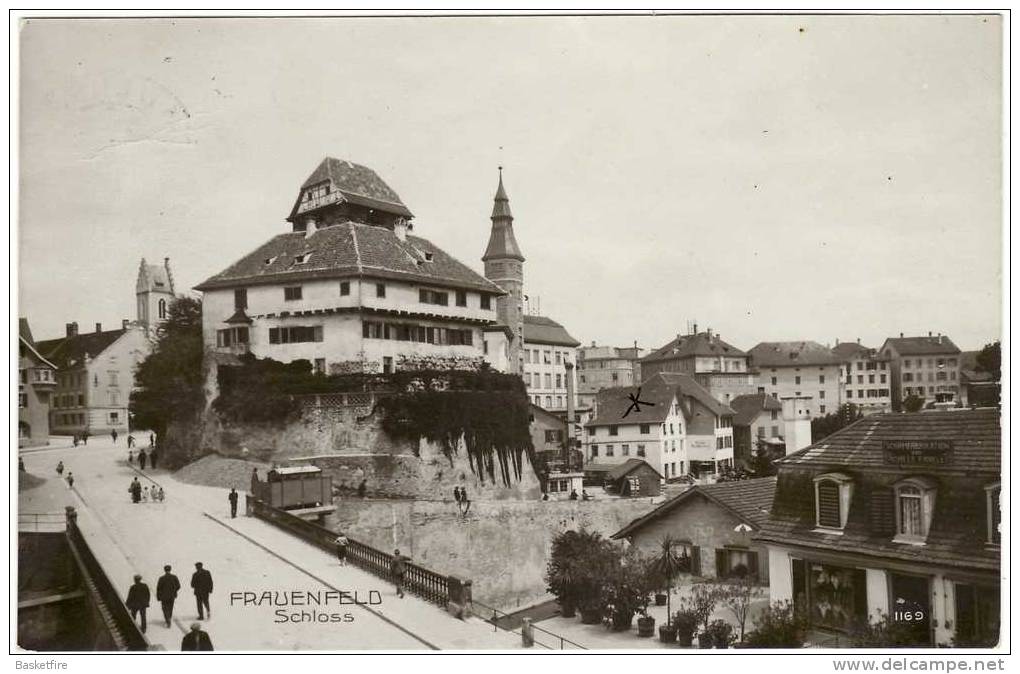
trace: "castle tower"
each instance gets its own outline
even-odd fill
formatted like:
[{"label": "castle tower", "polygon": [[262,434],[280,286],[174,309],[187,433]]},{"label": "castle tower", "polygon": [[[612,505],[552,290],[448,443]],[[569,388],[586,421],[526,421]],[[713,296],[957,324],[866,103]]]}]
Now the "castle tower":
[{"label": "castle tower", "polygon": [[171,303],[175,297],[174,282],[169,263],[169,258],[164,258],[163,265],[149,265],[143,257],[141,261],[136,286],[137,310],[137,322],[148,331],[152,330],[166,318]]},{"label": "castle tower", "polygon": [[492,224],[489,242],[482,258],[485,277],[510,293],[497,299],[497,315],[499,321],[511,328],[513,335],[509,350],[510,371],[523,375],[523,263],[525,259],[521,253],[513,232],[513,219],[502,179],[502,167],[499,167],[499,181],[491,217]]}]

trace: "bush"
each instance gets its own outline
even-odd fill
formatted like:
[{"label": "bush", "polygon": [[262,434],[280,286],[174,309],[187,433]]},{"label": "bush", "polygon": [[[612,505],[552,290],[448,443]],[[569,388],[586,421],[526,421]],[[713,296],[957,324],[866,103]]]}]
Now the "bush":
[{"label": "bush", "polygon": [[734,640],[733,631],[733,626],[724,620],[718,619],[711,622],[703,634],[716,648],[728,648]]},{"label": "bush", "polygon": [[773,603],[760,614],[754,621],[754,628],[746,637],[744,642],[748,647],[763,648],[803,648],[808,624],[790,601]]},{"label": "bush", "polygon": [[574,606],[581,610],[583,619],[597,622],[602,617],[606,591],[606,579],[610,577],[614,568],[619,562],[619,554],[614,545],[597,533],[582,529],[562,532],[554,538],[545,577],[548,591],[555,596],[561,605]]},{"label": "bush", "polygon": [[679,641],[683,644],[690,645],[693,636],[701,622],[699,616],[693,609],[689,601],[685,599],[681,601],[681,609],[676,612],[672,617],[672,626],[677,632]]},{"label": "bush", "polygon": [[603,614],[611,616],[613,628],[619,630],[628,628],[635,613],[645,615],[655,583],[651,571],[652,561],[633,552],[625,556],[616,556],[615,561],[608,570],[608,574],[605,578],[605,589],[603,595]]},{"label": "bush", "polygon": [[878,621],[873,623],[867,622],[857,622],[850,629],[850,639],[854,648],[889,648],[920,647],[929,645],[927,629],[920,630],[916,624],[895,623],[886,615],[881,613]]}]

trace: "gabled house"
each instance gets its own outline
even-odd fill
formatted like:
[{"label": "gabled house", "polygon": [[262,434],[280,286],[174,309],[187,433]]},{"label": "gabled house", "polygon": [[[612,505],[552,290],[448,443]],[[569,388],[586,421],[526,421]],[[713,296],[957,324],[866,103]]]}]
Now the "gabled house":
[{"label": "gabled house", "polygon": [[752,574],[763,583],[768,583],[768,557],[764,546],[751,538],[767,521],[776,487],[776,477],[770,477],[694,486],[667,501],[645,515],[636,519],[611,536],[615,539],[627,539],[642,552],[655,555],[661,548],[661,541],[668,536],[677,541],[674,551],[682,561],[685,573],[698,577],[717,577],[722,578]]},{"label": "gabled house", "polygon": [[880,349],[881,354],[890,361],[892,377],[892,411],[900,411],[904,400],[911,396],[920,398],[926,402],[960,402],[960,362],[961,350],[946,336],[929,332],[928,336],[911,337],[887,338]]},{"label": "gabled house", "polygon": [[638,361],[639,371],[636,375],[644,382],[658,373],[679,373],[689,375],[719,401],[726,404],[736,396],[755,392],[755,377],[747,353],[722,340],[718,334],[710,329],[699,333],[695,324],[692,334],[678,334],[676,338]]},{"label": "gabled house", "polygon": [[56,366],[44,357],[39,351],[33,338],[27,318],[19,318],[19,377],[18,400],[18,447],[47,445],[50,432],[49,413],[52,393],[56,387]]},{"label": "gabled house", "polygon": [[841,361],[830,349],[814,341],[788,341],[784,342],[761,342],[749,351],[750,361],[757,374],[757,390],[779,399],[794,397],[804,400],[811,417],[823,416],[837,411],[841,403],[842,372]]},{"label": "gabled house", "polygon": [[813,629],[840,633],[849,631],[855,623],[889,616],[899,621],[896,611],[909,611],[916,645],[995,644],[999,639],[1001,431],[999,413],[996,409],[960,410],[871,415],[778,462],[778,485],[770,517],[755,538],[768,547],[771,600],[790,600],[802,607]]}]

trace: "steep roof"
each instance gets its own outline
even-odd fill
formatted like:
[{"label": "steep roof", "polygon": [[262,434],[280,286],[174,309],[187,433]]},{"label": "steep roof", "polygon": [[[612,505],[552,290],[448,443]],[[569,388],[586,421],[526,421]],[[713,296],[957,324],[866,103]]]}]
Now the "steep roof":
[{"label": "steep roof", "polygon": [[515,259],[521,261],[525,260],[515,238],[512,225],[513,217],[510,210],[509,201],[504,188],[502,178],[502,168],[500,168],[500,176],[491,217],[492,223],[490,238],[482,258],[483,262],[494,259]]},{"label": "steep roof", "polygon": [[368,167],[327,156],[303,183],[300,192],[288,219],[292,219],[297,215],[306,189],[328,181],[331,190],[340,194],[346,201],[378,210],[385,211],[410,218],[414,216],[403,203],[395,191],[381,179],[375,171]]},{"label": "steep roof", "polygon": [[858,343],[854,342],[840,342],[835,345],[832,350],[835,355],[843,360],[847,360],[855,358],[865,358],[870,355],[873,350]]},{"label": "steep roof", "polygon": [[[912,564],[925,563],[991,571],[999,569],[999,549],[985,544],[988,523],[986,488],[1001,481],[1001,441],[998,409],[920,412],[912,414],[875,414],[865,418],[803,450],[779,460],[778,488],[769,520],[755,540],[849,555],[854,554],[904,561]],[[920,475],[934,483],[936,490],[931,526],[924,546],[894,542],[896,528],[894,487],[899,480]],[[854,482],[845,526],[840,536],[817,531],[813,478],[832,471],[848,473]],[[883,460],[883,443],[890,441],[924,443],[933,440],[950,441],[946,464],[901,465]]]},{"label": "steep roof", "polygon": [[525,343],[554,345],[575,347],[581,344],[570,335],[562,325],[545,316],[531,315],[525,315],[523,323],[523,334]]},{"label": "steep roof", "polygon": [[964,471],[997,474],[1001,469],[1001,446],[1000,411],[995,409],[959,410],[932,410],[909,414],[889,413],[872,414],[795,453],[778,460],[779,464],[795,466],[851,466],[855,468],[890,468],[885,457],[884,443],[891,441],[916,440],[936,440],[952,442],[952,461],[945,465],[924,466],[925,472],[953,472]]},{"label": "steep roof", "polygon": [[164,264],[149,264],[143,257],[140,264],[139,272],[136,284],[136,292],[157,291],[168,292],[174,295],[175,291],[173,277],[169,267],[169,258],[164,259]]},{"label": "steep roof", "polygon": [[601,389],[596,395],[597,416],[590,421],[587,426],[660,423],[666,419],[675,393],[671,388],[664,386],[651,386],[646,388],[642,386],[639,400],[646,404],[638,405],[636,410],[631,408],[634,403],[628,396],[638,393],[636,387],[617,387]]},{"label": "steep roof", "polygon": [[692,335],[679,335],[673,340],[641,359],[642,362],[647,362],[671,359],[680,359],[697,356],[722,356],[739,357],[748,355],[741,350],[720,339],[718,335],[703,332]]},{"label": "steep roof", "polygon": [[791,341],[789,342],[761,342],[749,351],[753,364],[757,367],[787,367],[821,365],[841,365],[841,359],[823,345],[813,341]]},{"label": "steep roof", "polygon": [[[391,229],[347,221],[343,224],[322,228],[310,235],[300,232],[285,233],[276,236],[226,269],[195,287],[199,290],[235,287],[253,284],[294,282],[308,279],[353,277],[398,279],[456,288],[468,288],[499,295],[505,294],[503,290],[425,239],[408,234],[403,242]],[[304,262],[297,261],[301,255],[308,255]]]},{"label": "steep roof", "polygon": [[699,495],[728,511],[743,522],[758,530],[767,522],[776,489],[777,477],[763,478],[716,483],[709,485],[695,485],[665,502],[655,509],[643,516],[636,519],[611,536],[614,539],[619,539],[633,534],[652,522],[659,519]]},{"label": "steep roof", "polygon": [[74,336],[41,341],[37,343],[38,350],[58,368],[64,368],[81,364],[86,354],[91,358],[95,358],[126,333],[126,329],[113,330],[100,332],[84,333]]},{"label": "steep roof", "polygon": [[19,343],[23,345],[41,364],[56,369],[56,366],[41,354],[37,347],[37,345],[34,341],[30,327],[27,319],[23,317],[19,317]]},{"label": "steep roof", "polygon": [[782,403],[769,394],[760,393],[737,396],[730,401],[730,406],[736,413],[733,420],[734,426],[749,426],[761,411],[782,411]]},{"label": "steep roof", "polygon": [[736,414],[732,408],[720,402],[712,396],[710,392],[702,386],[690,375],[678,373],[658,373],[642,384],[642,387],[647,386],[653,387],[657,385],[664,385],[676,391],[681,395],[693,398],[718,416],[732,416]]},{"label": "steep roof", "polygon": [[920,336],[915,337],[887,338],[882,348],[883,353],[887,346],[892,346],[898,354],[905,356],[913,355],[956,354],[961,353],[960,349],[946,336]]}]

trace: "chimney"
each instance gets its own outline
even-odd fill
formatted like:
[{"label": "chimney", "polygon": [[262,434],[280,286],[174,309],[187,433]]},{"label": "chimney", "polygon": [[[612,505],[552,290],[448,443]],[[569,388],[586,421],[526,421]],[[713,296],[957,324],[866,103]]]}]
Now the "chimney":
[{"label": "chimney", "polygon": [[932,331],[928,331],[928,337],[931,338],[932,336]]},{"label": "chimney", "polygon": [[710,340],[712,336],[712,329],[709,327],[707,330],[707,334],[709,338]]},{"label": "chimney", "polygon": [[860,345],[861,343],[861,338],[858,337],[856,340],[857,344]]},{"label": "chimney", "polygon": [[638,345],[637,340],[634,340],[633,344],[633,348],[636,349],[638,348]]},{"label": "chimney", "polygon": [[407,227],[407,221],[403,218],[398,218],[394,221],[393,232],[400,241],[406,241]]},{"label": "chimney", "polygon": [[693,324],[693,330],[692,334],[694,334],[696,335],[698,331],[698,326],[696,322],[694,323]]},{"label": "chimney", "polygon": [[565,361],[567,397],[566,432],[566,444],[564,450],[564,464],[567,470],[570,470],[570,457],[575,444],[574,434],[575,430],[574,376],[574,364],[569,361]]},{"label": "chimney", "polygon": [[66,334],[67,337],[72,337],[77,336],[78,332],[78,324],[75,322],[65,324]]},{"label": "chimney", "polygon": [[101,333],[102,331],[102,324],[98,322],[95,325],[95,329],[96,333]]},{"label": "chimney", "polygon": [[596,341],[594,340],[592,340],[591,345],[591,346],[593,349],[596,345]]},{"label": "chimney", "polygon": [[317,225],[316,220],[313,216],[308,216],[305,221],[305,238],[307,238],[314,234],[317,230]]},{"label": "chimney", "polygon": [[903,338],[904,337],[904,333],[902,332],[900,332],[900,338]]},{"label": "chimney", "polygon": [[129,319],[122,319],[122,329],[127,329],[129,324]]}]

